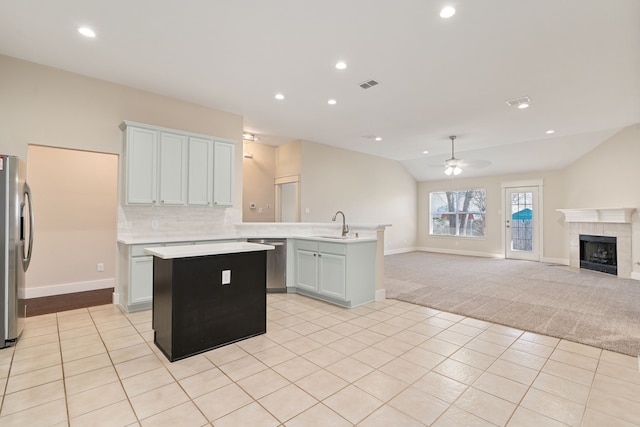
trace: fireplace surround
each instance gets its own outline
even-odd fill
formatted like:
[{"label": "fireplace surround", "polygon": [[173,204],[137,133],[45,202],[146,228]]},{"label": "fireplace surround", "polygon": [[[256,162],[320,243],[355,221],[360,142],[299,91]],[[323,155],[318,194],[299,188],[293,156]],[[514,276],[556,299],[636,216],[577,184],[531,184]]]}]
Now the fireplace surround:
[{"label": "fireplace surround", "polygon": [[582,209],[557,209],[564,214],[567,225],[569,250],[569,266],[580,269],[580,235],[607,236],[616,238],[617,276],[623,278],[632,278],[633,267],[632,262],[632,224],[631,218],[636,208],[586,208]]}]

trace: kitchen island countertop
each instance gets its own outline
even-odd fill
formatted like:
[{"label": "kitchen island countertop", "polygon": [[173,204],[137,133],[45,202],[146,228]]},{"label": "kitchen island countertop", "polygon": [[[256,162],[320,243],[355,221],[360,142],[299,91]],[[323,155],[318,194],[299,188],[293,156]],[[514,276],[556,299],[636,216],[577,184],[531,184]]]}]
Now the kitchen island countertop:
[{"label": "kitchen island countertop", "polygon": [[170,259],[217,255],[260,251],[276,249],[272,245],[243,242],[225,242],[223,243],[215,243],[196,245],[190,245],[161,247],[145,248],[145,253],[164,259]]}]

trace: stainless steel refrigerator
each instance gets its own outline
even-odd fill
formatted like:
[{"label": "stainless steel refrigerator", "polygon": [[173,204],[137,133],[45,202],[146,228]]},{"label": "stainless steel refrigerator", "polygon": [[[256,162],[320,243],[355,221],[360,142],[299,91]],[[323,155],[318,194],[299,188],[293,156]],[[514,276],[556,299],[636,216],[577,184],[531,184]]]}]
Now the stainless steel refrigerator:
[{"label": "stainless steel refrigerator", "polygon": [[29,266],[33,244],[33,215],[30,189],[26,182],[26,166],[22,160],[14,156],[0,155],[0,272],[2,276],[2,285],[0,289],[0,349],[16,342],[22,332],[26,315],[26,308],[24,302],[25,274]]}]

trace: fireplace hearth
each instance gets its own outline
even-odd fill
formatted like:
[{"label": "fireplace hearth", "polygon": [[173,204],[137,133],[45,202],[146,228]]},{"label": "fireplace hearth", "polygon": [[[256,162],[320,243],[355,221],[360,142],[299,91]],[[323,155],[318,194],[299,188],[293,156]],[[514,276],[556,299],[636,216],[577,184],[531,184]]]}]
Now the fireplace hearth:
[{"label": "fireplace hearth", "polygon": [[579,234],[580,252],[580,267],[591,270],[617,275],[617,238],[609,236],[596,236]]}]

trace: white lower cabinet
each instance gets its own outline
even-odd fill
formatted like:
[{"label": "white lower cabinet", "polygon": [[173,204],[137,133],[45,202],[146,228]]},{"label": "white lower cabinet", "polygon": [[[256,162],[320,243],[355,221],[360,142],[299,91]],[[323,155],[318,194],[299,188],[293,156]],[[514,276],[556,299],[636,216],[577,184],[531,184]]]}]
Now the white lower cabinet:
[{"label": "white lower cabinet", "polygon": [[343,255],[337,255],[329,253],[319,253],[319,273],[318,292],[327,296],[344,300],[346,297],[346,257]]},{"label": "white lower cabinet", "polygon": [[348,307],[352,307],[373,301],[375,297],[376,241],[360,242],[337,243],[300,239],[295,240],[295,276],[296,292]]},{"label": "white lower cabinet", "polygon": [[153,288],[152,284],[153,280],[153,256],[142,256],[138,257],[131,257],[129,266],[130,270],[129,290],[128,305],[132,305],[151,302]]}]

